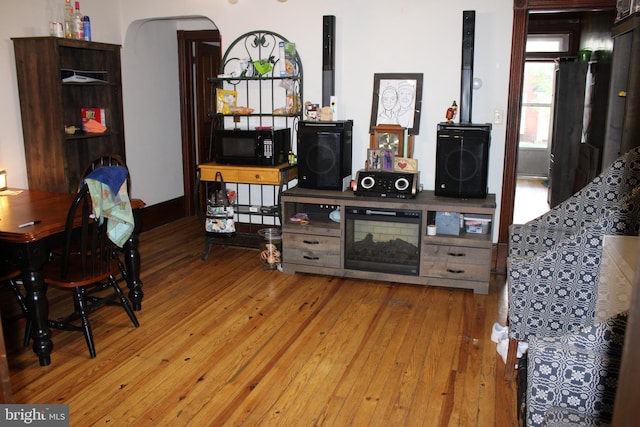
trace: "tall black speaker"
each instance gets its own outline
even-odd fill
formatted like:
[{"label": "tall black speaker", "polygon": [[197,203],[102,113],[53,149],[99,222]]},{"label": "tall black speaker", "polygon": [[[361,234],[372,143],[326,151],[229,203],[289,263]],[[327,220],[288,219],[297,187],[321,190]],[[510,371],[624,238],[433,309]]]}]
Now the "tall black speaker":
[{"label": "tall black speaker", "polygon": [[473,125],[455,125],[442,123],[438,125],[436,155],[436,171],[435,194],[439,196],[467,198],[485,198],[487,194],[487,183],[490,137],[491,124]]},{"label": "tall black speaker", "polygon": [[460,119],[460,123],[466,124],[471,123],[472,102],[473,88],[474,50],[475,22],[475,11],[463,11],[462,37],[461,80],[461,96],[459,108]]},{"label": "tall black speaker", "polygon": [[329,106],[331,96],[335,95],[335,23],[336,18],[332,15],[325,15],[323,18],[323,49],[322,56],[323,60],[322,69],[322,106]]},{"label": "tall black speaker", "polygon": [[352,177],[352,129],[353,123],[350,119],[346,121],[324,122],[313,122],[303,121],[299,122],[297,146],[298,166],[298,186],[302,188],[339,190],[343,191],[349,188]]}]

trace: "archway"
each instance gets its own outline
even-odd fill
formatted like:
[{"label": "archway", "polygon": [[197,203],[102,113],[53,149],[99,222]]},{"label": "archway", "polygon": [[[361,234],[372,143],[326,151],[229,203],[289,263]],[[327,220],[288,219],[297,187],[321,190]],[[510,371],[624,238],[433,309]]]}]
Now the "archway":
[{"label": "archway", "polygon": [[193,178],[192,172],[184,163],[181,124],[182,98],[180,84],[180,62],[177,31],[216,30],[216,26],[210,19],[202,16],[178,16],[138,20],[130,24],[126,32],[122,54],[123,100],[125,116],[126,158],[132,177],[132,193],[144,199],[148,206],[145,218],[145,228],[151,228],[156,225],[184,216],[188,210],[185,202],[190,200],[191,187],[185,189],[185,183]]}]

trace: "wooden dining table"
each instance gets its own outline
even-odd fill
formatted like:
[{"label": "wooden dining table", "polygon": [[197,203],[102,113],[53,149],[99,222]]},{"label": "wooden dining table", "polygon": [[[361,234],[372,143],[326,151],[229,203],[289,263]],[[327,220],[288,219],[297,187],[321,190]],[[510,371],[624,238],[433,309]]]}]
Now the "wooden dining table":
[{"label": "wooden dining table", "polygon": [[[41,270],[47,261],[50,250],[62,240],[67,214],[75,194],[31,190],[11,189],[0,193],[0,254],[3,258],[11,260],[22,270],[28,311],[32,326],[33,350],[39,359],[40,366],[50,365],[53,346],[48,320],[49,308],[46,292],[46,288]],[[144,202],[132,198],[131,202],[136,226],[130,238],[123,246],[125,271],[130,300],[135,310],[140,310],[143,297],[142,284],[140,277],[140,256],[138,250],[139,218]]]}]

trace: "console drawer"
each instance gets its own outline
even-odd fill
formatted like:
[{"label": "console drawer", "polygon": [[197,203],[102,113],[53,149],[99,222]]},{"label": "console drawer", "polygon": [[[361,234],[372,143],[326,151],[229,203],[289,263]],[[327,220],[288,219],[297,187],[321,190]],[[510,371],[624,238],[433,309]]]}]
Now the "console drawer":
[{"label": "console drawer", "polygon": [[422,259],[432,258],[434,262],[465,264],[477,264],[488,265],[491,261],[491,249],[484,248],[444,245],[425,244],[422,248]]},{"label": "console drawer", "polygon": [[433,259],[429,260],[422,259],[420,270],[420,275],[428,277],[454,279],[459,279],[477,281],[488,281],[490,278],[490,265],[470,264],[453,263],[433,262]]},{"label": "console drawer", "polygon": [[421,257],[420,275],[430,277],[479,281],[488,281],[490,278],[491,249],[458,246],[436,245],[423,245]]},{"label": "console drawer", "polygon": [[290,233],[283,234],[283,258],[286,263],[311,265],[315,265],[325,267],[340,268],[341,263],[340,238],[317,235]]}]

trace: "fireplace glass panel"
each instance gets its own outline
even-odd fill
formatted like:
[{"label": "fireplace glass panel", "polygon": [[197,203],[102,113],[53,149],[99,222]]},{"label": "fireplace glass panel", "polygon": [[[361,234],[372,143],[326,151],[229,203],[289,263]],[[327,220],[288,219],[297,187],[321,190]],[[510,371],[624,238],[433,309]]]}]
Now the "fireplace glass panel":
[{"label": "fireplace glass panel", "polygon": [[418,275],[419,271],[420,257],[421,211],[371,209],[346,207],[345,236],[345,268],[349,269],[409,275]]}]

